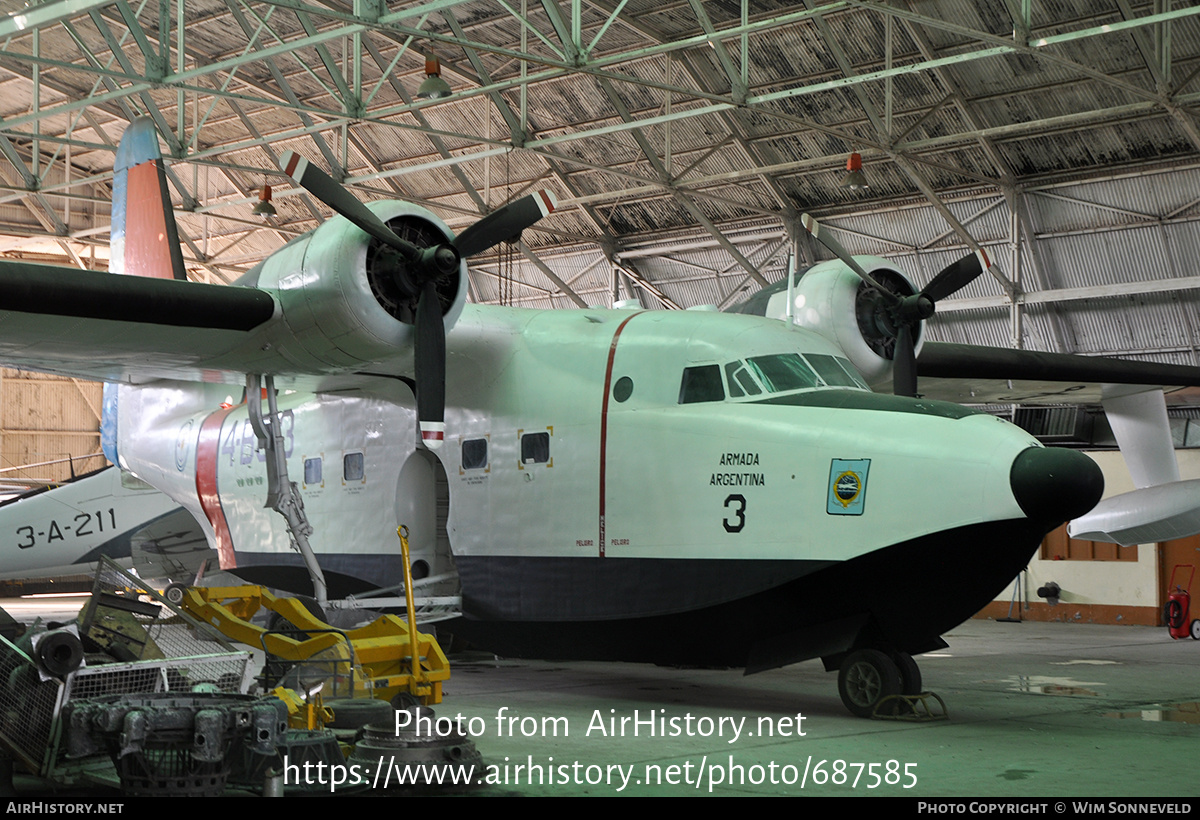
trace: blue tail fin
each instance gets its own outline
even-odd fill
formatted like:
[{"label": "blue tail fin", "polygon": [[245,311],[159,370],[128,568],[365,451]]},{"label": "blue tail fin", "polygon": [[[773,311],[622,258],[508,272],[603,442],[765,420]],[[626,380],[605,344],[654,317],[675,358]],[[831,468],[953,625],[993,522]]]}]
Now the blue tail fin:
[{"label": "blue tail fin", "polygon": [[119,146],[114,167],[114,200],[112,206],[110,249],[110,271],[117,273],[162,278],[187,279],[155,126],[152,119],[142,118],[132,122],[125,132]]},{"label": "blue tail fin", "polygon": [[[186,274],[155,125],[150,118],[140,118],[131,123],[125,132],[119,145],[114,166],[114,194],[111,216],[109,269],[112,273],[185,280]],[[102,450],[111,462],[119,464],[117,446],[119,385],[106,383],[104,390],[101,430]]]}]

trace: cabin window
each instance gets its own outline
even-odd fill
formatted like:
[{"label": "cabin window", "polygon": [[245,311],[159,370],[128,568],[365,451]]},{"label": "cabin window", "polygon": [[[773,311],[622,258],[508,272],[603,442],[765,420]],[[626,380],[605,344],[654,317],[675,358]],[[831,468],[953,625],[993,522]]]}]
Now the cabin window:
[{"label": "cabin window", "polygon": [[463,440],[461,447],[461,457],[462,469],[466,470],[475,469],[483,469],[487,467],[488,459],[487,438]]},{"label": "cabin window", "polygon": [[315,458],[308,458],[304,460],[304,481],[305,485],[318,485],[322,483],[322,459],[319,457]]},{"label": "cabin window", "polygon": [[685,368],[681,384],[679,399],[679,404],[702,402],[723,401],[725,397],[721,376],[720,365],[709,365]]},{"label": "cabin window", "polygon": [[343,471],[344,481],[349,482],[359,482],[363,481],[365,473],[364,456],[363,452],[353,452],[344,454],[343,463]]},{"label": "cabin window", "polygon": [[550,457],[549,450],[549,433],[544,431],[539,433],[531,433],[523,435],[521,439],[521,463],[526,464],[548,463]]},{"label": "cabin window", "polygon": [[798,354],[789,353],[748,358],[747,365],[769,392],[779,392],[818,387],[818,379],[812,368]]}]

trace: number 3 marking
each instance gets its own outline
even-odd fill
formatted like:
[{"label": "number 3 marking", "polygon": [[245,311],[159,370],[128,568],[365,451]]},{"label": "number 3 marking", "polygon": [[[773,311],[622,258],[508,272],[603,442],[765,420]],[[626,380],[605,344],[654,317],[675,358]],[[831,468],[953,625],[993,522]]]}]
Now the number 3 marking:
[{"label": "number 3 marking", "polygon": [[723,506],[728,509],[732,502],[737,504],[737,508],[733,512],[736,522],[731,522],[729,518],[724,519],[723,524],[724,528],[727,532],[734,533],[740,532],[743,528],[745,524],[745,519],[746,501],[745,497],[739,494],[734,494],[728,496],[725,500]]}]

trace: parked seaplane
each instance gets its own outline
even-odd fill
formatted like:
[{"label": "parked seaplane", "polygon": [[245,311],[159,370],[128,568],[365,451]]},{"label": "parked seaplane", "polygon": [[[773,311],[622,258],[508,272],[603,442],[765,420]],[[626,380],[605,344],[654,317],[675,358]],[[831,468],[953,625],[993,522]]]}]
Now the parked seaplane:
[{"label": "parked seaplane", "polygon": [[[107,382],[102,433],[108,458],[187,509],[218,553],[221,567],[248,580],[325,597],[397,585],[403,577],[396,526],[409,526],[417,575],[457,577],[463,605],[451,630],[501,654],[737,666],[757,671],[816,657],[838,673],[841,699],[856,714],[868,714],[883,696],[922,689],[914,655],[945,646],[940,636],[988,603],[1021,570],[1046,531],[1091,509],[1103,491],[1099,469],[1081,453],[1046,448],[1014,425],[957,404],[873,392],[867,385],[889,377],[911,385],[924,321],[935,303],[980,274],[986,260],[970,255],[918,292],[888,262],[846,256],[800,281],[808,307],[790,321],[710,311],[528,310],[466,304],[466,259],[530,227],[554,205],[545,192],[513,202],[455,236],[435,214],[403,202],[361,203],[307,161],[289,152],[285,172],[341,215],[283,247],[231,287],[186,282],[154,126],[144,119],[130,125],[116,155],[110,274],[7,262],[0,265],[0,362]],[[1193,368],[1141,369],[1149,383],[1200,384]]]}]

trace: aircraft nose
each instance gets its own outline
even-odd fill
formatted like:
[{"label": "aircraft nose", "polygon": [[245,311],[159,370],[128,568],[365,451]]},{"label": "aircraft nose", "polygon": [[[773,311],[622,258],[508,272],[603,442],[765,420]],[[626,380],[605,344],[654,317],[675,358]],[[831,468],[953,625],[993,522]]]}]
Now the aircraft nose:
[{"label": "aircraft nose", "polygon": [[1014,496],[1021,508],[1031,520],[1055,525],[1082,515],[1091,510],[1100,499],[1104,486],[1103,476],[1097,464],[1085,455],[1076,451],[1056,448],[1028,447],[1015,458],[1010,471],[1010,482]]}]

